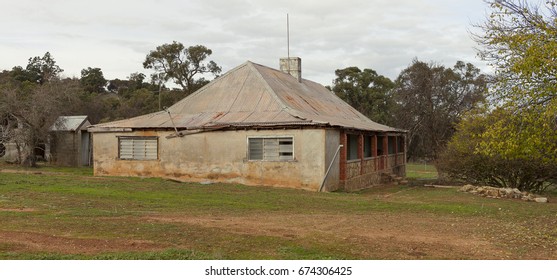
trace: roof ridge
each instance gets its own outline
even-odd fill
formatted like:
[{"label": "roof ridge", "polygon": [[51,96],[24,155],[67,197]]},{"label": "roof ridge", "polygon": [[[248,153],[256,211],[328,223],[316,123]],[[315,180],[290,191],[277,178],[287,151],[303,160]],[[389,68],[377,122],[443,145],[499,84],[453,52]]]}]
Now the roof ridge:
[{"label": "roof ridge", "polygon": [[261,73],[254,65],[256,65],[267,68],[280,73],[284,74],[284,73],[276,69],[248,61],[248,65],[254,70],[258,78],[264,83],[265,87],[272,96],[274,100],[281,104],[281,109],[290,115],[296,118],[303,119],[301,120],[305,120],[308,118],[303,117],[301,112],[295,109],[290,106],[278,95]]}]

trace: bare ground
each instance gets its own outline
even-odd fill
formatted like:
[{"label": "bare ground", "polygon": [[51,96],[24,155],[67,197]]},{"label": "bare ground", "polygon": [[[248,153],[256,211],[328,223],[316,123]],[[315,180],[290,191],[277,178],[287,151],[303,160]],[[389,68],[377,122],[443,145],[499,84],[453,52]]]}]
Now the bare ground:
[{"label": "bare ground", "polygon": [[[458,217],[441,217],[431,214],[402,214],[376,213],[364,215],[298,214],[293,215],[277,214],[244,215],[240,216],[193,216],[173,214],[159,214],[140,217],[114,218],[115,219],[138,219],[147,223],[158,223],[175,224],[186,227],[191,226],[244,236],[270,236],[292,240],[312,240],[316,242],[339,242],[347,244],[358,258],[410,259],[556,259],[555,248],[535,250],[520,247],[518,252],[501,240],[493,237],[492,231],[497,229],[489,226],[495,223],[490,220],[467,219]],[[106,252],[163,250],[169,248],[170,244],[145,240],[81,238],[28,232],[0,231],[0,245],[9,246],[10,251],[42,251],[72,254],[94,254]],[[193,245],[193,241],[181,240],[180,246],[186,248]],[[2,211],[22,211],[21,209],[2,209]]]}]

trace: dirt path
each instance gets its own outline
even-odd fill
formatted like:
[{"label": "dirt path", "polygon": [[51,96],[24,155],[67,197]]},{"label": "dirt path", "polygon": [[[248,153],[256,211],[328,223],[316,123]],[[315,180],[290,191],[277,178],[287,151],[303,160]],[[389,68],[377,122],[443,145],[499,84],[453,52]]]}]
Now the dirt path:
[{"label": "dirt path", "polygon": [[56,236],[45,234],[28,232],[0,231],[0,243],[9,244],[10,251],[38,251],[69,254],[93,254],[107,252],[130,251],[141,251],[158,248],[152,242],[141,240],[106,239],[86,238],[79,238],[64,236]]},{"label": "dirt path", "polygon": [[394,259],[418,259],[422,258],[435,259],[453,258],[459,256],[464,259],[500,259],[505,257],[505,253],[495,248],[491,243],[484,240],[471,231],[472,226],[468,222],[461,219],[441,219],[437,216],[417,215],[395,215],[383,213],[371,215],[353,216],[314,214],[308,215],[259,215],[236,217],[200,216],[196,217],[180,216],[152,216],[146,217],[150,222],[179,223],[205,227],[216,228],[238,234],[273,236],[294,239],[303,238],[336,239],[340,242],[347,242],[354,245],[356,250],[361,250],[361,255],[378,256]]}]

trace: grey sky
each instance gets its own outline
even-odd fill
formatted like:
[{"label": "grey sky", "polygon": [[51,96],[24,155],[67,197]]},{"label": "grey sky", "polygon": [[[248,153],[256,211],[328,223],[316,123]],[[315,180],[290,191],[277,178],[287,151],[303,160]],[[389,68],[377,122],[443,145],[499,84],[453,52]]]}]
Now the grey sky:
[{"label": "grey sky", "polygon": [[224,72],[248,60],[278,69],[278,58],[287,56],[286,39],[286,13],[290,18],[290,55],[302,57],[303,77],[327,85],[331,84],[336,69],[354,66],[372,69],[393,79],[416,58],[451,66],[458,60],[472,63],[484,70],[489,70],[476,56],[475,44],[470,38],[471,23],[482,22],[488,7],[482,0],[318,0],[314,1],[288,0],[284,1],[226,0],[119,0],[73,1],[51,0],[26,0],[16,1],[0,0],[0,70],[7,70],[16,65],[25,66],[29,57],[40,56],[49,50],[66,76],[80,77],[81,68],[100,67],[107,79],[125,78],[134,72],[151,73],[141,67],[145,55],[156,46],[176,40],[187,46],[201,44],[213,50],[213,54],[210,58],[223,67]]}]

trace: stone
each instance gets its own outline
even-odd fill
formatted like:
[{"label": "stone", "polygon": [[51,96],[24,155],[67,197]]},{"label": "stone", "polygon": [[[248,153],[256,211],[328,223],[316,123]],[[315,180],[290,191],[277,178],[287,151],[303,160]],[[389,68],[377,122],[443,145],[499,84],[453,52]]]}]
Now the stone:
[{"label": "stone", "polygon": [[498,197],[499,195],[499,191],[497,189],[491,188],[487,190],[487,195],[493,197]]},{"label": "stone", "polygon": [[462,186],[459,190],[459,191],[464,192],[468,192],[474,190],[474,186],[470,185],[466,185]]},{"label": "stone", "polygon": [[500,191],[506,195],[511,195],[513,193],[513,189],[511,188],[502,188]]},{"label": "stone", "polygon": [[549,200],[545,197],[538,197],[533,199],[535,200],[533,201],[540,203],[547,203],[548,201]]}]

